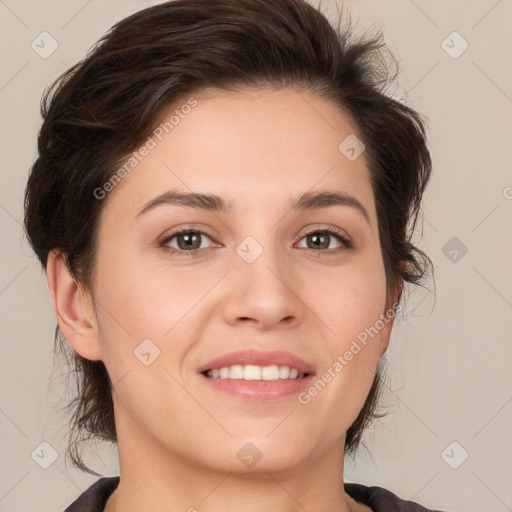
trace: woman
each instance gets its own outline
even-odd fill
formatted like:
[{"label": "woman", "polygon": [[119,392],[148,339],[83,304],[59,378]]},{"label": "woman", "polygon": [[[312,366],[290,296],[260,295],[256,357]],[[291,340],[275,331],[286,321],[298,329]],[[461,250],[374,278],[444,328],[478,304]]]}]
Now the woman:
[{"label": "woman", "polygon": [[343,456],[355,451],[376,410],[380,390],[381,366],[405,283],[419,284],[431,265],[427,256],[409,241],[432,169],[421,115],[383,94],[388,81],[380,36],[356,41],[349,29],[334,29],[319,11],[301,0],[175,0],[138,12],[118,23],[82,62],[71,68],[45,96],[38,154],[27,185],[25,227],[31,243],[46,272],[58,326],[55,338],[71,347],[80,389],[74,406],[69,455],[78,468],[98,475],[85,466],[80,454],[80,442],[94,436],[118,444],[121,476],[100,479],[65,510],[70,511],[222,510],[427,511],[423,506],[405,501],[386,489],[343,483]]}]

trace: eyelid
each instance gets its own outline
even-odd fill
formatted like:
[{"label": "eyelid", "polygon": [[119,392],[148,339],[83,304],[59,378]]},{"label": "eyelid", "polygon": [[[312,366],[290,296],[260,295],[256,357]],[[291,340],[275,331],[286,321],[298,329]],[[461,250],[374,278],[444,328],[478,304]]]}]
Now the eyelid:
[{"label": "eyelid", "polygon": [[342,237],[351,242],[354,242],[351,236],[344,230],[340,228],[333,226],[329,224],[322,224],[314,223],[307,226],[301,230],[297,236],[303,237],[310,234],[317,232],[326,231],[336,235]]},{"label": "eyelid", "polygon": [[[210,238],[221,237],[214,229],[208,228],[203,229],[201,225],[189,225],[185,224],[180,226],[167,229],[163,234],[158,237],[158,244],[161,244],[180,233],[185,232],[193,232],[202,233]],[[209,234],[206,229],[213,231],[214,234]]]}]

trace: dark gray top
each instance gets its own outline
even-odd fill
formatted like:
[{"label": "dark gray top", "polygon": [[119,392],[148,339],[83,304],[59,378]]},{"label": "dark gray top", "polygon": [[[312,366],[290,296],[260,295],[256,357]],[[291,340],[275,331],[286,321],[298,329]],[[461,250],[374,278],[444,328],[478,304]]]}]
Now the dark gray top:
[{"label": "dark gray top", "polygon": [[[440,512],[442,511],[428,509],[414,502],[403,500],[391,492],[383,488],[375,486],[368,487],[361,484],[351,483],[345,483],[344,487],[347,494],[357,501],[369,506],[373,512]],[[120,477],[116,476],[114,477],[105,477],[101,478],[80,495],[64,512],[103,512],[108,499],[118,485]]]}]

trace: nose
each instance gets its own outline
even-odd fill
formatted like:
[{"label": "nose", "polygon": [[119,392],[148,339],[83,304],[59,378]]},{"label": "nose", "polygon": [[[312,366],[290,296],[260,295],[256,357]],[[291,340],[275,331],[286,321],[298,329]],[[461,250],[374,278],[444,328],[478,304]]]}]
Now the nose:
[{"label": "nose", "polygon": [[266,247],[254,262],[249,263],[237,254],[233,256],[239,259],[229,277],[226,289],[226,299],[223,304],[223,315],[226,322],[232,325],[247,323],[262,331],[274,328],[280,325],[290,327],[296,325],[302,321],[306,306],[300,296],[300,279],[292,266],[275,250]]}]

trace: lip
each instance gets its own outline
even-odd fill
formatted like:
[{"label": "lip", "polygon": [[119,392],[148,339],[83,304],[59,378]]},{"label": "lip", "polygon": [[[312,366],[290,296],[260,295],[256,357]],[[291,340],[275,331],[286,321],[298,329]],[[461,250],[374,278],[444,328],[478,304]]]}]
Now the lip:
[{"label": "lip", "polygon": [[226,393],[232,397],[259,403],[286,399],[301,392],[313,384],[315,377],[311,374],[303,378],[270,381],[256,380],[248,381],[240,379],[230,379],[210,378],[202,374],[198,374],[199,378],[204,379],[205,384],[217,392],[222,392]]},{"label": "lip", "polygon": [[[269,366],[273,365],[284,366],[297,369],[299,373],[314,375],[314,368],[301,358],[289,352],[283,351],[263,351],[255,349],[245,349],[236,351],[226,354],[214,359],[199,367],[197,372],[201,374],[207,370],[213,369],[217,369],[234,365],[246,365]],[[273,382],[271,381],[255,381],[257,382]],[[245,381],[249,383],[254,381]]]}]

